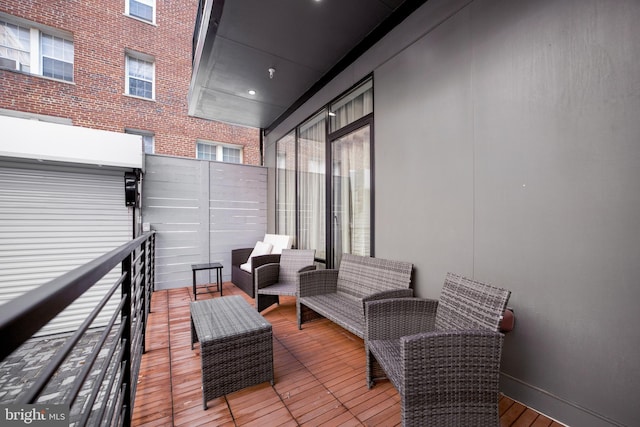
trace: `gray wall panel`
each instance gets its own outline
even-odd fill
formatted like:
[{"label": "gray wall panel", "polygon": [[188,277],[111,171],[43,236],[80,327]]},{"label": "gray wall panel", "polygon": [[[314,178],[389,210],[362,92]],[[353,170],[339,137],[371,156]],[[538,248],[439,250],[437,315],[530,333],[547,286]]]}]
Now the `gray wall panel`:
[{"label": "gray wall panel", "polygon": [[[637,116],[640,109],[640,2],[592,0],[503,0],[449,1],[429,1],[266,138],[265,163],[272,169],[275,165],[275,141],[345,88],[336,89],[346,81],[356,81],[368,72],[374,71],[375,121],[375,255],[412,261],[416,268],[415,286],[418,296],[438,297],[446,271],[454,271],[510,288],[516,315],[516,329],[506,337],[503,359],[503,390],[512,397],[566,423],[578,426],[639,425],[640,365],[636,362],[640,339],[636,301],[640,300],[640,121]],[[270,226],[274,217],[274,189],[270,186]]]},{"label": "gray wall panel", "polygon": [[203,220],[203,214],[208,188],[208,168],[206,163],[189,159],[154,156],[146,156],[142,195],[142,215],[144,223],[149,223],[152,229],[158,232],[156,240],[156,289],[163,289],[188,286],[191,282],[191,263],[209,262],[206,255],[209,243],[202,236],[208,235],[208,222]]},{"label": "gray wall panel", "polygon": [[[469,13],[462,12],[450,21],[450,25],[437,27],[427,38],[419,40],[414,47],[403,52],[376,71],[375,77],[374,110],[376,125],[375,139],[376,257],[406,260],[415,264],[416,292],[421,296],[437,298],[447,270],[469,275],[473,275],[473,134],[471,73]],[[427,52],[423,55],[416,55],[413,49]]]},{"label": "gray wall panel", "polygon": [[[241,170],[236,165],[221,163],[211,163],[210,178],[210,198],[209,202],[210,224],[210,248],[209,255],[210,259],[219,261],[224,265],[231,265],[231,248],[254,247],[255,242],[263,238],[267,228],[266,223],[266,213],[267,209],[266,194],[267,173],[265,168],[246,167]],[[230,267],[226,274],[230,276]]]},{"label": "gray wall panel", "polygon": [[640,32],[632,28],[640,13],[637,3],[620,2],[611,8],[602,1],[474,2],[375,71],[376,157],[376,252],[379,256],[396,254],[416,264],[417,294],[437,297],[446,269],[511,288],[517,317],[517,329],[507,337],[503,361],[506,390],[510,395],[572,425],[637,424],[640,418],[633,401],[640,391],[640,368],[628,358],[640,348],[640,332],[630,327],[638,318],[634,303],[640,297],[637,285],[640,271],[640,199],[639,94],[636,83],[639,70]]},{"label": "gray wall panel", "polygon": [[[476,189],[475,275],[509,285],[515,291],[512,299],[520,327],[508,338],[503,372],[593,411],[631,425],[640,422],[640,412],[631,410],[639,390],[640,367],[625,362],[640,346],[640,332],[622,327],[638,321],[638,310],[625,305],[639,296],[637,284],[640,276],[640,177],[638,144],[640,100],[636,83],[640,70],[640,31],[634,30],[640,11],[637,2],[555,2],[547,1],[518,6],[508,2],[495,2],[474,8],[474,57]],[[521,363],[536,354],[535,363]],[[571,424],[584,425],[585,419]]]},{"label": "gray wall panel", "polygon": [[[156,289],[164,289],[191,286],[192,280],[191,265],[196,263],[219,262],[223,263],[223,281],[230,281],[231,269],[230,249],[254,246],[257,241],[262,239],[266,231],[266,169],[260,167],[149,155],[146,159],[146,170],[143,182],[143,223],[149,223],[151,228],[157,231],[156,263]],[[215,282],[215,274],[201,271],[197,276],[197,284]]]}]

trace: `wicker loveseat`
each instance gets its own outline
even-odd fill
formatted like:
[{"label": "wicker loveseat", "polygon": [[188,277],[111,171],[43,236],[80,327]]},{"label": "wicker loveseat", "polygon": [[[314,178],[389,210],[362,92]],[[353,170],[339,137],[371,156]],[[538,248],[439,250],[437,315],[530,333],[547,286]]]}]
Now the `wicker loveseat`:
[{"label": "wicker loveseat", "polygon": [[365,343],[367,358],[367,380],[370,388],[377,378],[388,377],[401,396],[401,414],[403,426],[498,426],[499,374],[503,337],[499,330],[501,319],[510,295],[508,290],[497,288],[448,273],[439,301],[414,298],[406,298],[371,302],[367,306]]},{"label": "wicker loveseat", "polygon": [[298,285],[297,312],[298,326],[300,330],[303,322],[320,317],[325,317],[363,339],[365,319],[364,315],[366,302],[386,298],[412,297],[414,291],[410,288],[412,269],[411,263],[359,256],[350,254],[343,254],[339,269],[317,270],[300,273]]}]

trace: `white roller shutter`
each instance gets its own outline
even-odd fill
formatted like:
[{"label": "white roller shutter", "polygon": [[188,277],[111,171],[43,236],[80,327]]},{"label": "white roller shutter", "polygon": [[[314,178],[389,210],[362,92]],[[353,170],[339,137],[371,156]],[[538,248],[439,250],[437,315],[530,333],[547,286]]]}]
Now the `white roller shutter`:
[{"label": "white roller shutter", "polygon": [[[132,215],[124,200],[123,170],[86,166],[64,166],[35,162],[19,162],[0,159],[0,305],[106,253],[132,239]],[[37,334],[39,335],[73,331],[86,317],[120,273],[119,269],[111,273],[92,290],[69,307]]]}]

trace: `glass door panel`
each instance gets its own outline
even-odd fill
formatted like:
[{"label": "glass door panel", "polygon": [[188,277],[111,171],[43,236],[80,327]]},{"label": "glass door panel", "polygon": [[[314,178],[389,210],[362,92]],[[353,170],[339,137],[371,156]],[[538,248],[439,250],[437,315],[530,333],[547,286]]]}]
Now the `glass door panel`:
[{"label": "glass door panel", "polygon": [[283,234],[295,237],[296,233],[295,197],[296,193],[295,172],[296,174],[295,145],[295,134],[292,132],[278,141],[276,146],[277,158],[276,183],[277,204],[276,215],[276,234]]},{"label": "glass door panel", "polygon": [[333,266],[338,268],[343,253],[348,253],[365,256],[369,256],[371,252],[370,244],[371,240],[371,177],[370,140],[370,124],[337,139],[332,142],[332,215]]},{"label": "glass door panel", "polygon": [[300,127],[299,135],[298,162],[298,188],[299,236],[298,249],[316,249],[315,257],[326,263],[326,158],[326,127],[325,110],[321,114],[311,119]]}]

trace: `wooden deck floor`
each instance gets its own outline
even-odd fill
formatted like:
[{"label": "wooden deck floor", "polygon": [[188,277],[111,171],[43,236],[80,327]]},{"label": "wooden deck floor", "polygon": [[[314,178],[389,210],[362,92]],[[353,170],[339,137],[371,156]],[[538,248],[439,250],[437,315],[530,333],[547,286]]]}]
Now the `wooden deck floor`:
[{"label": "wooden deck floor", "polygon": [[[338,426],[394,426],[400,424],[400,406],[398,392],[387,382],[379,382],[369,391],[365,382],[365,360],[362,340],[327,320],[313,321],[305,325],[302,331],[297,330],[294,299],[287,299],[279,306],[267,310],[262,314],[273,325],[274,347],[275,385],[264,383],[209,401],[207,411],[203,410],[201,386],[201,365],[198,345],[191,351],[189,305],[193,297],[190,287],[154,292],[147,334],[147,350],[143,357],[137,390],[133,416],[133,426],[310,426],[315,425]],[[500,401],[501,427],[562,426],[503,395]],[[253,305],[252,300],[231,283],[224,283],[224,295],[241,294]],[[198,295],[198,300],[210,297]]]}]

